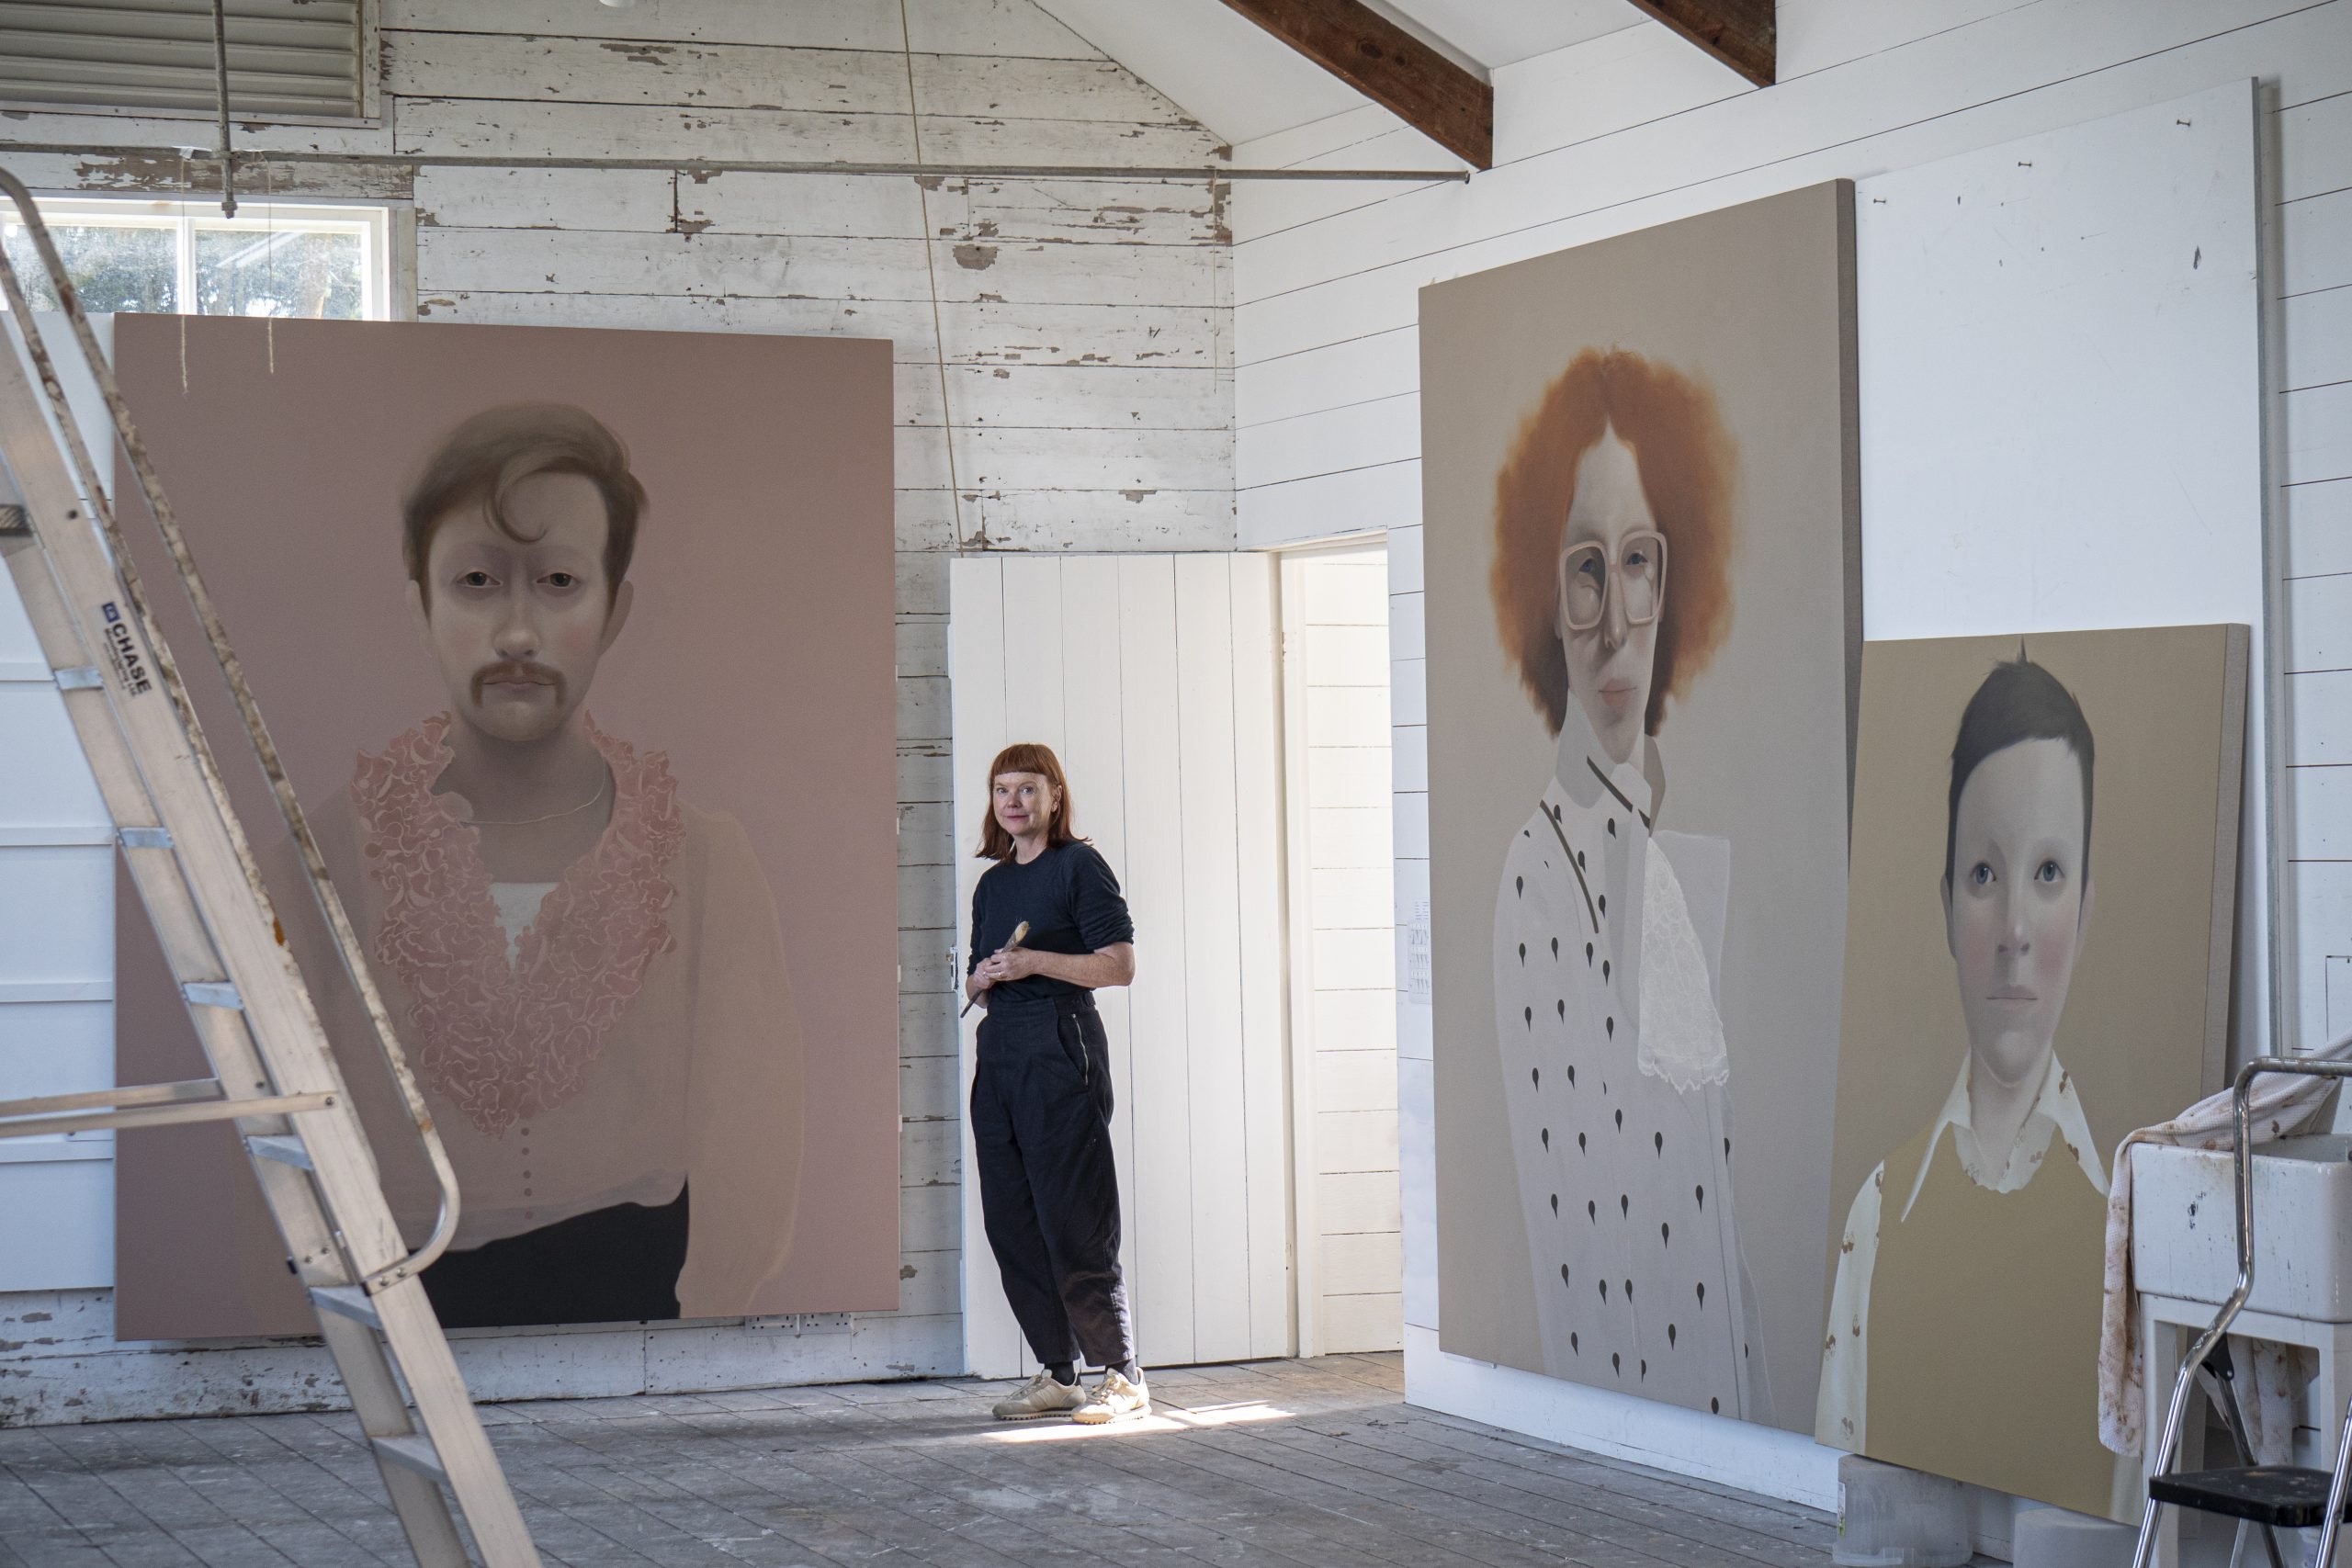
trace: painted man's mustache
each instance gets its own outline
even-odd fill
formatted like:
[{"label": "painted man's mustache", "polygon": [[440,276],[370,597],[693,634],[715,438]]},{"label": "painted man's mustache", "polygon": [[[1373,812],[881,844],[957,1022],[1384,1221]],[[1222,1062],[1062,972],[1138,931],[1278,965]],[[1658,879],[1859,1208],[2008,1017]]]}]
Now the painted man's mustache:
[{"label": "painted man's mustache", "polygon": [[554,668],[530,661],[511,660],[482,667],[471,679],[472,698],[477,705],[481,701],[486,684],[492,682],[518,682],[542,684],[553,688],[558,699],[561,697],[564,684],[561,673]]}]

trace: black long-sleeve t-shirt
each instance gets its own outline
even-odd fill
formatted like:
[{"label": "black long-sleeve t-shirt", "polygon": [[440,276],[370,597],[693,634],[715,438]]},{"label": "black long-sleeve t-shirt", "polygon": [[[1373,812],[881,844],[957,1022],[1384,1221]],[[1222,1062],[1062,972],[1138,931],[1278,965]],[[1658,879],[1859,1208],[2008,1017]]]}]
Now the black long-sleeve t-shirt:
[{"label": "black long-sleeve t-shirt", "polygon": [[[1023,921],[1030,926],[1022,946],[1034,951],[1079,955],[1135,940],[1133,922],[1114,874],[1091,844],[1074,840],[1046,849],[1026,865],[1008,857],[982,874],[974,894],[967,976],[983,960],[1003,948]],[[1019,981],[997,984],[987,995],[994,1001],[1039,1001],[1081,993],[1088,988],[1037,974]]]}]

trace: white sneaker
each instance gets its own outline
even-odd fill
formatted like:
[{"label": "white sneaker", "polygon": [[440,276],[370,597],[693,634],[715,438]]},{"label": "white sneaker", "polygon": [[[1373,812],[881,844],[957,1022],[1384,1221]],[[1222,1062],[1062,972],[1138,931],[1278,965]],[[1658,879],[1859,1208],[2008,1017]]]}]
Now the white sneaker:
[{"label": "white sneaker", "polygon": [[1085,1403],[1072,1413],[1071,1419],[1081,1424],[1097,1425],[1146,1416],[1151,1411],[1148,1387],[1142,1382],[1131,1382],[1117,1371],[1112,1370],[1104,1372],[1101,1382]]},{"label": "white sneaker", "polygon": [[1065,1385],[1057,1381],[1050,1371],[1041,1370],[1016,1393],[992,1406],[992,1414],[998,1420],[1021,1420],[1036,1418],[1076,1410],[1088,1403],[1087,1391],[1076,1381]]}]

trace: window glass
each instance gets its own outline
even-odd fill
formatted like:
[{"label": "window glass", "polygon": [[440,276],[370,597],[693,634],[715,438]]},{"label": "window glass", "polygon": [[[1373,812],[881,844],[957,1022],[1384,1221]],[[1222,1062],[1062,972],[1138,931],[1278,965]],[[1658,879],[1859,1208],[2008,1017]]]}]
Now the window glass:
[{"label": "window glass", "polygon": [[360,319],[365,302],[366,246],[362,233],[350,231],[305,231],[198,225],[194,232],[196,313],[253,316]]},{"label": "window glass", "polygon": [[[50,222],[51,234],[88,311],[171,312],[177,309],[177,225],[99,223],[61,219]],[[57,310],[60,304],[23,224],[12,220],[0,225],[8,255],[36,310]]]}]

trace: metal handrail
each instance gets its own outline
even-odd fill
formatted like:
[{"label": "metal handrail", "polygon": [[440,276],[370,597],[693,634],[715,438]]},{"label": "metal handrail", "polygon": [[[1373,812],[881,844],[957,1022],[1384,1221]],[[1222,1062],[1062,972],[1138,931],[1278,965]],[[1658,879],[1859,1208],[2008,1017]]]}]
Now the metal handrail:
[{"label": "metal handrail", "polygon": [[[13,174],[0,168],[0,192],[14,204],[47,273],[155,524],[171,554],[302,861],[306,876],[372,1025],[372,1032],[422,1144],[439,1190],[440,1205],[432,1232],[418,1249],[360,1280],[371,1293],[424,1270],[447,1250],[456,1233],[461,1205],[456,1174],[368,969],[358,940],[219,616],[61,256],[28,189]],[[109,500],[13,264],[0,247],[0,285],[123,584],[126,598],[144,632],[198,767],[261,910],[267,916],[272,904],[249,844],[242,833],[218,767],[153,617]]]},{"label": "metal handrail", "polygon": [[[2163,1474],[2177,1450],[2189,1391],[2196,1372],[2246,1304],[2255,1280],[2255,1264],[2250,1089],[2256,1077],[2272,1075],[2352,1079],[2352,1059],[2262,1057],[2245,1063],[2233,1083],[2233,1172],[2238,1262],[2237,1282],[2207,1328],[2200,1334],[2182,1363],[2169,1403],[2161,1442],[2149,1460],[2149,1474]],[[2314,1562],[2321,1568],[2329,1568],[2352,1474],[2352,1410],[2347,1410],[2340,1432],[2323,1532]],[[2162,1504],[2152,1496],[2146,1501],[2132,1568],[2148,1568]]]}]

